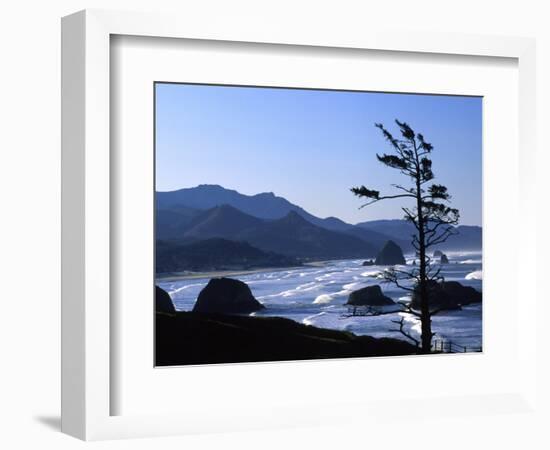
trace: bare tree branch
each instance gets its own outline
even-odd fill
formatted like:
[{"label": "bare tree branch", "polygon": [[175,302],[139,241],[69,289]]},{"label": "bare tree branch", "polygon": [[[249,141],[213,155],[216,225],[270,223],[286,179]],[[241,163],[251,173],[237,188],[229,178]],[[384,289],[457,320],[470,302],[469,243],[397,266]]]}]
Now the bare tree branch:
[{"label": "bare tree branch", "polygon": [[415,198],[415,196],[411,194],[398,194],[396,195],[392,195],[382,196],[364,204],[359,207],[359,209],[361,209],[367,206],[369,206],[377,202],[388,199],[405,198]]},{"label": "bare tree branch", "polygon": [[398,301],[397,303],[403,307],[405,312],[409,314],[413,315],[419,318],[423,317],[422,316],[421,313],[415,310],[408,304],[406,302]]},{"label": "bare tree branch", "polygon": [[442,234],[435,238],[429,239],[427,239],[426,243],[426,247],[430,247],[444,242],[451,236],[456,234],[456,232],[451,228],[445,230]]},{"label": "bare tree branch", "polygon": [[403,317],[399,320],[392,320],[391,322],[399,325],[399,329],[395,330],[396,329],[391,329],[388,331],[393,332],[398,332],[400,333],[410,340],[414,342],[415,346],[418,348],[420,345],[420,341],[414,337],[404,329],[404,319]]}]

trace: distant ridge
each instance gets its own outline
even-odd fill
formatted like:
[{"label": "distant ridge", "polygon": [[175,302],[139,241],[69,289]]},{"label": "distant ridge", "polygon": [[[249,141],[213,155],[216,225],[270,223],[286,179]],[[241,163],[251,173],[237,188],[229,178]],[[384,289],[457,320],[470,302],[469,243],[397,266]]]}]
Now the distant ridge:
[{"label": "distant ridge", "polygon": [[167,239],[176,238],[182,235],[182,230],[186,229],[196,216],[200,214],[202,210],[181,205],[176,208],[156,208],[156,234],[157,238]]},{"label": "distant ridge", "polygon": [[212,239],[222,239],[246,243],[262,251],[276,253],[289,257],[297,257],[303,259],[317,259],[348,258],[352,257],[363,258],[376,255],[376,249],[371,244],[353,236],[319,227],[309,222],[296,212],[292,211],[282,218],[275,220],[263,220],[249,215],[229,205],[221,205],[200,213],[194,218],[175,240],[161,241],[166,248],[172,242],[176,245],[188,244],[197,241],[204,241]]},{"label": "distant ridge", "polygon": [[[181,239],[194,240],[215,237],[230,239],[237,239],[247,235],[251,239],[258,239],[261,234],[258,230],[252,231],[264,222],[276,221],[285,217],[292,211],[309,223],[323,229],[351,236],[368,245],[376,252],[380,250],[386,241],[393,240],[405,251],[412,251],[411,236],[415,231],[413,225],[403,220],[380,220],[365,222],[354,225],[345,222],[336,217],[318,218],[302,208],[271,192],[266,192],[253,195],[246,195],[218,185],[203,184],[196,187],[156,193],[157,212],[156,233],[157,239]],[[456,250],[480,249],[482,244],[482,231],[480,227],[470,226],[458,226],[457,230],[459,234],[451,238],[439,247],[444,250]],[[286,232],[293,233],[287,223]]]},{"label": "distant ridge", "polygon": [[260,226],[266,222],[263,220],[245,213],[229,205],[216,206],[197,215],[189,224],[184,236],[191,239],[206,239],[216,237],[230,239],[237,238],[246,230]]},{"label": "distant ridge", "polygon": [[[156,193],[157,216],[162,218],[169,213],[171,218],[180,208],[184,208],[186,218],[189,210],[198,212],[211,209],[221,205],[231,206],[243,212],[259,219],[272,220],[280,219],[293,210],[310,223],[329,230],[342,232],[353,235],[369,243],[379,250],[390,237],[381,232],[362,229],[347,223],[336,217],[319,218],[309,213],[302,208],[271,192],[265,192],[250,196],[218,185],[203,184],[196,187]],[[181,225],[179,232],[175,232],[175,227],[166,226],[164,220],[162,226],[157,226],[157,237],[163,239],[181,237],[183,229],[188,225],[189,220]],[[393,237],[402,245],[406,244]]]},{"label": "distant ridge", "polygon": [[[355,227],[374,232],[382,232],[394,240],[405,250],[411,250],[411,237],[416,231],[413,224],[404,220],[392,219],[390,220],[378,220],[359,223]],[[439,245],[438,248],[444,250],[478,250],[482,248],[482,228],[477,226],[463,225],[458,225],[456,229],[457,234],[451,237],[445,242]],[[403,241],[405,241],[406,245],[402,245]]]},{"label": "distant ridge", "polygon": [[367,242],[350,235],[326,229],[313,224],[294,211],[290,211],[286,216],[277,220],[265,222],[262,226],[248,230],[242,233],[240,237],[253,245],[264,250],[276,251],[285,255],[310,258],[350,258],[354,257],[361,258],[376,254],[376,248]]},{"label": "distant ridge", "polygon": [[275,196],[273,193],[267,192],[249,196],[230,189],[226,189],[218,185],[212,185],[205,184],[192,188],[187,188],[166,192],[156,192],[157,207],[161,209],[183,206],[199,209],[208,209],[222,205],[229,205],[257,218],[266,219],[277,219],[287,214],[292,210],[296,210],[304,215],[314,217],[298,206],[291,203],[284,198]]},{"label": "distant ridge", "polygon": [[254,195],[246,195],[230,189],[226,189],[218,185],[203,184],[193,188],[185,188],[173,191],[156,192],[157,209],[177,209],[181,207],[204,210],[223,205],[231,206],[243,212],[260,219],[273,220],[286,216],[289,212],[294,211],[313,224],[335,231],[344,231],[354,226],[335,217],[319,218],[309,213],[299,206],[292,203],[282,197],[277,196],[271,192],[265,192]]}]

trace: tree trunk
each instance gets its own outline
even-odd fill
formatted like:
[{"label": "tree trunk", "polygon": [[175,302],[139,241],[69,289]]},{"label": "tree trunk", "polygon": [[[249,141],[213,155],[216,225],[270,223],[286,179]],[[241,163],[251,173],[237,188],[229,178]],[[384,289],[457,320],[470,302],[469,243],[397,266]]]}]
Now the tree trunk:
[{"label": "tree trunk", "polygon": [[431,353],[431,342],[432,338],[431,321],[429,306],[428,291],[426,271],[426,252],[425,237],[424,218],[422,212],[422,205],[420,180],[418,176],[416,184],[417,184],[417,198],[419,242],[419,273],[420,277],[418,289],[419,290],[421,311],[421,350],[423,354]]}]

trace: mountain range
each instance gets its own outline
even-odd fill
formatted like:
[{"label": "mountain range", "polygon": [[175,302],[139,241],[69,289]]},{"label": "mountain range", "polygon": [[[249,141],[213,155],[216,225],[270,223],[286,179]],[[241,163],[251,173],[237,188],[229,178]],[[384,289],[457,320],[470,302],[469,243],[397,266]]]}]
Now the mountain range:
[{"label": "mountain range", "polygon": [[[157,248],[163,251],[157,250],[157,271],[184,269],[191,263],[182,254],[190,251],[196,255],[202,245],[211,250],[213,240],[223,239],[223,248],[229,249],[227,241],[238,243],[245,247],[238,248],[233,245],[232,250],[253,264],[254,258],[248,245],[260,251],[256,256],[263,261],[271,261],[275,264],[287,263],[289,258],[296,258],[300,261],[316,259],[365,258],[374,257],[381,247],[391,238],[406,251],[411,251],[411,235],[415,233],[413,225],[403,220],[382,220],[365,222],[354,225],[345,222],[335,217],[319,218],[287,200],[272,193],[262,193],[250,196],[215,185],[200,185],[196,187],[156,193],[156,232]],[[442,250],[462,249],[481,249],[481,227],[458,226],[456,235],[440,246]],[[285,258],[278,259],[272,255],[278,255]],[[164,262],[159,266],[160,257]]]}]

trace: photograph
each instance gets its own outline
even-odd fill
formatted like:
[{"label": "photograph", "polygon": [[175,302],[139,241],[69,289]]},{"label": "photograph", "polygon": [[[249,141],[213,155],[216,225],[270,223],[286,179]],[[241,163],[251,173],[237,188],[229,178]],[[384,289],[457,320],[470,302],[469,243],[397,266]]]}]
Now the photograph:
[{"label": "photograph", "polygon": [[154,86],[155,221],[154,240],[154,329],[155,367],[415,355],[483,352],[482,289],[482,181],[483,97],[471,96],[280,87],[156,82]]}]

